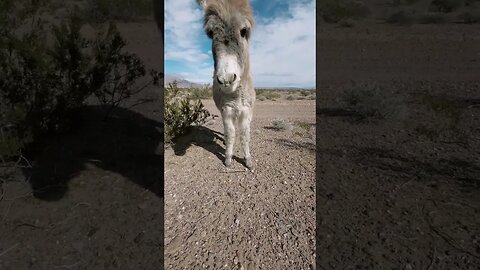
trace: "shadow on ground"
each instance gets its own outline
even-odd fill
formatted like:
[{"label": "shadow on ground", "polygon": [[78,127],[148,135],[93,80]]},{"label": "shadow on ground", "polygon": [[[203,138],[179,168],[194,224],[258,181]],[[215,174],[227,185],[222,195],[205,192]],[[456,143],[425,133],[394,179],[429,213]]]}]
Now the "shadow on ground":
[{"label": "shadow on ground", "polygon": [[[213,154],[223,162],[225,158],[225,148],[218,143],[224,144],[223,134],[203,126],[191,126],[186,134],[174,140],[173,149],[176,156],[182,156],[186,154],[187,149],[193,145],[198,146],[204,149]],[[242,164],[246,167],[244,160],[234,155],[233,159]]]},{"label": "shadow on ground", "polygon": [[454,180],[459,187],[461,191],[469,192],[480,189],[480,166],[474,162],[456,158],[444,159],[446,158],[440,158],[436,160],[424,161],[412,155],[407,155],[395,152],[394,150],[381,148],[369,147],[358,147],[354,145],[345,145],[344,151],[329,149],[319,149],[319,154],[324,154],[347,158],[360,165],[365,167],[378,169],[382,171],[391,172],[404,175],[409,178],[413,177],[419,180],[423,181],[440,177],[446,177]]},{"label": "shadow on ground", "polygon": [[104,117],[108,106],[88,106],[75,111],[75,129],[67,134],[42,140],[41,145],[36,145],[34,150],[30,150],[29,158],[33,160],[33,169],[23,170],[30,182],[35,197],[45,200],[54,201],[61,199],[68,190],[68,184],[71,179],[77,176],[86,168],[87,164],[92,164],[101,169],[117,173],[163,198],[164,183],[163,140],[163,123],[149,119],[140,114],[130,110],[119,108],[113,111],[110,118],[104,122]]}]

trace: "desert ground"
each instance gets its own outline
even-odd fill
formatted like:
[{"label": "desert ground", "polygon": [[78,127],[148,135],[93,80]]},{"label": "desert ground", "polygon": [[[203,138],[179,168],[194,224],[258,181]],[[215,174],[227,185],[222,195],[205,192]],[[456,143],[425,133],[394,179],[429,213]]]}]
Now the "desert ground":
[{"label": "desert ground", "polygon": [[[390,25],[378,21],[372,22],[359,21],[352,27],[342,27],[336,24],[319,24],[317,36],[317,104],[316,108],[317,180],[316,192],[317,206],[317,260],[316,269],[477,269],[480,264],[480,31],[479,25],[451,24],[430,25],[416,24],[408,26]],[[368,95],[355,95],[362,91]]]},{"label": "desert ground", "polygon": [[[223,141],[223,126],[220,117],[216,117],[203,126],[192,129],[190,133],[176,141],[175,145],[166,149],[165,158],[165,269],[310,269],[314,268],[315,202],[315,100],[287,100],[284,96],[274,101],[268,100],[256,102],[251,130],[252,134],[251,148],[255,163],[255,169],[249,172],[243,164],[240,148],[237,148],[235,161],[229,169],[223,165],[224,146]],[[220,115],[212,100],[203,100],[205,107],[214,115]],[[281,119],[285,121],[278,127],[272,124]]]},{"label": "desert ground", "polygon": [[[149,101],[139,106],[129,108],[131,104],[126,104],[114,112],[110,120],[104,123],[105,108],[94,103],[78,112],[77,121],[78,127],[70,133],[50,139],[43,151],[30,158],[31,168],[12,170],[1,167],[0,206],[0,269],[10,270],[25,269],[161,269],[163,265],[164,238],[163,227],[164,219],[163,204],[163,99],[160,87],[149,87],[129,102]],[[128,43],[127,50],[139,55],[147,67],[160,70],[163,59],[161,36],[153,22],[143,23],[118,23],[119,29]],[[20,162],[19,166],[28,166],[27,162]]]}]

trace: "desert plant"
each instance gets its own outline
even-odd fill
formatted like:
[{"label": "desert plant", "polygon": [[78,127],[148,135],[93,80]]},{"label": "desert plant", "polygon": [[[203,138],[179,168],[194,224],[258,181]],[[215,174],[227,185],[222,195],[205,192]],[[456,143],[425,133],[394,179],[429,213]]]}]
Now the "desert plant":
[{"label": "desert plant", "polygon": [[433,0],[431,3],[430,8],[428,8],[432,11],[435,11],[447,13],[452,12],[460,8],[465,4],[465,0]]},{"label": "desert plant", "polygon": [[342,19],[339,23],[339,25],[346,28],[350,28],[355,26],[355,22],[351,19],[347,18],[348,19]]},{"label": "desert plant", "polygon": [[423,24],[437,24],[444,23],[448,22],[448,18],[442,13],[436,12],[429,12],[424,14],[419,18],[419,22]]},{"label": "desert plant", "polygon": [[136,55],[123,51],[125,42],[114,24],[110,23],[106,32],[100,34],[94,45],[94,53],[95,65],[92,70],[91,74],[94,93],[98,100],[103,104],[110,105],[110,109],[107,113],[107,117],[113,108],[117,107],[124,102],[145,89],[152,84],[157,84],[159,79],[159,74],[153,70],[150,71],[151,80],[138,86],[138,80],[146,76],[146,70],[144,65]]},{"label": "desert plant", "polygon": [[391,5],[394,6],[395,6],[412,5],[417,3],[420,0],[393,0],[392,2],[391,0]]},{"label": "desert plant", "polygon": [[406,10],[399,10],[401,11],[396,11],[392,13],[388,16],[386,20],[388,23],[402,25],[409,25],[413,23],[414,23],[415,19],[413,14],[410,12]]},{"label": "desert plant", "polygon": [[425,94],[421,100],[425,108],[424,115],[427,120],[416,125],[415,130],[418,134],[422,135],[433,141],[437,140],[442,137],[459,137],[462,133],[459,127],[460,122],[463,111],[457,102],[445,96],[438,96]]},{"label": "desert plant", "polygon": [[404,118],[405,109],[399,97],[392,96],[386,97],[384,93],[385,91],[375,84],[367,84],[369,85],[359,86],[345,90],[340,96],[340,100],[346,109],[353,112],[356,119],[361,121],[372,120],[380,120],[390,118],[399,118],[398,121]]},{"label": "desert plant", "polygon": [[210,115],[199,99],[193,99],[189,96],[180,96],[179,93],[180,90],[175,82],[169,84],[169,86],[165,88],[164,113],[164,120],[165,130],[164,135],[166,143],[169,143],[177,137],[184,134],[190,126],[203,124]]},{"label": "desert plant", "polygon": [[292,129],[292,125],[290,123],[283,119],[273,119],[271,125],[271,129],[275,130],[276,131],[283,131]]},{"label": "desert plant", "polygon": [[466,11],[458,16],[458,19],[462,22],[466,24],[469,24],[480,23],[480,11]]},{"label": "desert plant", "polygon": [[337,23],[343,20],[350,19],[358,19],[366,17],[370,15],[370,9],[364,3],[360,1],[350,0],[323,0],[319,7],[320,9],[320,15],[326,23]]},{"label": "desert plant", "polygon": [[[6,10],[0,10],[0,21],[2,25],[0,39],[0,125],[3,133],[0,144],[0,154],[3,158],[19,155],[26,145],[46,134],[55,134],[69,130],[76,124],[72,113],[75,109],[85,105],[85,100],[93,94],[105,98],[112,107],[118,106],[119,102],[131,96],[134,82],[145,75],[143,66],[136,57],[121,51],[124,43],[113,24],[109,25],[107,33],[99,36],[94,40],[87,40],[80,33],[82,19],[72,15],[69,20],[59,25],[54,25],[40,19],[39,14],[40,4],[48,1],[34,1],[37,5],[6,5],[11,1],[1,2]],[[47,42],[47,37],[52,37],[54,42]],[[152,72],[154,79],[150,82],[155,82],[157,74]],[[24,31],[15,31],[22,26]]]},{"label": "desert plant", "polygon": [[210,99],[212,96],[212,89],[208,86],[203,86],[205,87],[197,88],[192,88],[188,90],[188,91],[190,95],[193,99]]},{"label": "desert plant", "polygon": [[264,89],[256,89],[255,92],[256,90],[257,99],[260,99],[261,97],[265,97],[263,98],[274,101],[282,96],[278,93],[278,92],[274,90]]}]

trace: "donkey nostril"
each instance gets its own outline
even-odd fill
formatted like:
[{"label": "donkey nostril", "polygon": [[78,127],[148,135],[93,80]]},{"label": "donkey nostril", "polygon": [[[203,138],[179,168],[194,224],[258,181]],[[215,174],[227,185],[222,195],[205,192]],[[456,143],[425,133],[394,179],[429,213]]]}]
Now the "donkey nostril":
[{"label": "donkey nostril", "polygon": [[219,84],[223,84],[220,80],[218,76],[216,76],[217,80]]},{"label": "donkey nostril", "polygon": [[233,74],[233,78],[232,82],[234,82],[236,79],[236,74]]}]

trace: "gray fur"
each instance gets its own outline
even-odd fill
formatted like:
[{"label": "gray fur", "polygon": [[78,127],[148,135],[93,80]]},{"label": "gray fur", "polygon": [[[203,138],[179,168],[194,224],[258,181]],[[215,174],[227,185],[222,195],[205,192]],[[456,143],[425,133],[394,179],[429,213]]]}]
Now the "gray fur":
[{"label": "gray fur", "polygon": [[[254,22],[249,1],[245,0],[204,0],[204,30],[212,40],[212,52],[214,60],[213,93],[213,98],[217,107],[221,111],[223,123],[226,149],[225,158],[225,165],[230,166],[232,158],[236,132],[239,131],[239,136],[243,150],[246,167],[253,169],[253,161],[250,152],[250,126],[253,114],[255,95],[250,69],[249,50],[249,41]],[[236,63],[232,63],[232,59],[236,59]],[[201,0],[197,0],[200,5]]]}]

